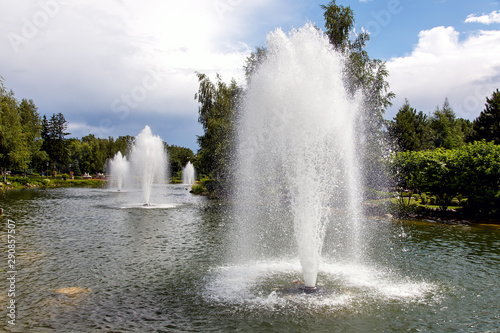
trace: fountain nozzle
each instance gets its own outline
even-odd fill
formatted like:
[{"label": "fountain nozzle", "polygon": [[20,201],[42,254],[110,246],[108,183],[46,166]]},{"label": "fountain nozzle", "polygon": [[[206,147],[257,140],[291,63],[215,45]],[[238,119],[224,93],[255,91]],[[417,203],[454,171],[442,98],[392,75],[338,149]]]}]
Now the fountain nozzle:
[{"label": "fountain nozzle", "polygon": [[304,293],[308,294],[317,292],[319,289],[315,286],[305,286],[298,288],[301,289]]}]

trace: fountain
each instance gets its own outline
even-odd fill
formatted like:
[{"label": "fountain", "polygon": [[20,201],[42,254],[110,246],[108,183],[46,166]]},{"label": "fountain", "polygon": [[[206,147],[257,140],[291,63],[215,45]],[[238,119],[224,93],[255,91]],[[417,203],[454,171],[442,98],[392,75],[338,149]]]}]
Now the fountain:
[{"label": "fountain", "polygon": [[[124,180],[130,179],[135,181],[142,190],[142,198],[145,206],[149,206],[152,188],[154,183],[163,183],[165,180],[168,161],[166,152],[163,141],[159,136],[154,136],[151,131],[150,127],[146,126],[136,138],[134,143],[130,146],[129,162],[119,151],[109,163],[109,167],[111,178],[114,184],[121,190],[124,184]],[[131,186],[133,184],[126,184]]]},{"label": "fountain", "polygon": [[108,163],[108,168],[111,178],[110,183],[112,187],[117,188],[118,191],[120,191],[125,187],[124,185],[128,180],[129,174],[130,164],[125,156],[122,156],[122,153],[119,151]]},{"label": "fountain", "polygon": [[196,177],[196,173],[195,169],[193,165],[189,160],[188,163],[184,166],[182,170],[182,174],[183,184],[190,185],[194,184],[195,182]]},{"label": "fountain", "polygon": [[332,256],[336,255],[340,261],[355,261],[360,259],[360,222],[362,218],[360,207],[360,164],[357,153],[355,126],[358,118],[360,108],[359,97],[350,98],[346,92],[343,81],[343,57],[334,51],[326,36],[310,24],[287,35],[279,29],[268,35],[266,59],[262,62],[250,78],[247,92],[244,99],[237,131],[237,159],[235,191],[236,201],[233,255],[238,262],[260,262],[272,258],[278,260],[298,256],[302,270],[305,290],[316,288],[326,233],[336,235],[334,244],[328,244]]},{"label": "fountain", "polygon": [[143,195],[143,199],[146,206],[150,204],[149,202],[153,183],[162,183],[165,181],[166,169],[168,160],[163,141],[159,136],[154,136],[151,131],[150,127],[146,126],[137,137],[131,149],[130,156],[132,171],[138,179]]}]

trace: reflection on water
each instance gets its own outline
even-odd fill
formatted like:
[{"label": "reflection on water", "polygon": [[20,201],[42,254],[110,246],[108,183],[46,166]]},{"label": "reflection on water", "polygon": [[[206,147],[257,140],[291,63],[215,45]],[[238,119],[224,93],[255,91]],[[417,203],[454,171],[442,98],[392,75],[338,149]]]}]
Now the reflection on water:
[{"label": "reflection on water", "polygon": [[5,212],[0,230],[2,244],[6,244],[6,218],[16,221],[18,235],[17,252],[18,326],[8,326],[6,322],[6,283],[2,284],[0,299],[2,303],[1,324],[4,329],[16,332],[90,332],[103,331],[126,332],[179,332],[238,331],[283,332],[297,331],[388,332],[414,331],[427,332],[494,332],[500,329],[500,315],[496,305],[500,296],[498,277],[500,273],[500,231],[495,228],[447,225],[398,221],[370,220],[366,240],[367,261],[357,265],[337,261],[333,250],[324,256],[318,280],[323,292],[315,295],[288,291],[294,288],[293,281],[301,277],[300,266],[296,258],[270,259],[243,265],[234,264],[225,259],[231,220],[228,204],[190,195],[183,186],[167,186],[154,189],[162,195],[156,196],[157,209],[130,208],[130,194],[96,189],[65,189],[9,191],[1,195],[1,205]]}]

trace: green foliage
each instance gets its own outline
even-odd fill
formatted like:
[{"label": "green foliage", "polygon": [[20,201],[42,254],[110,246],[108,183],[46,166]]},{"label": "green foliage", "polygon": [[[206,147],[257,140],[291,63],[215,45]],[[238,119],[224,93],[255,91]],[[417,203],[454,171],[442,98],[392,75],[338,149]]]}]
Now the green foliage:
[{"label": "green foliage", "polygon": [[421,204],[426,205],[428,202],[427,194],[424,192],[422,193],[421,194]]},{"label": "green foliage", "polygon": [[388,122],[388,131],[390,136],[397,145],[400,151],[417,151],[421,150],[432,149],[434,146],[432,139],[432,134],[428,117],[421,111],[419,112],[415,109],[411,107],[408,100],[405,100],[405,104],[400,108],[393,121]]},{"label": "green foliage", "polygon": [[199,90],[195,97],[199,104],[199,116],[198,120],[204,130],[204,135],[198,137],[198,141],[200,148],[198,152],[195,166],[199,174],[205,174],[217,179],[222,179],[227,177],[229,172],[230,160],[234,127],[234,121],[236,105],[239,93],[239,89],[233,79],[229,85],[222,81],[221,75],[217,75],[215,84],[207,75],[201,73],[197,73],[199,84]]},{"label": "green foliage", "polygon": [[53,114],[48,121],[45,114],[42,119],[42,137],[43,141],[42,150],[46,152],[53,168],[60,170],[64,166],[68,164],[69,153],[68,152],[65,136],[71,134],[66,132],[68,124],[63,114],[58,112],[57,114]]},{"label": "green foliage", "polygon": [[81,140],[73,138],[67,140],[68,159],[68,163],[63,169],[67,172],[73,171],[75,175],[79,176],[84,173],[94,174],[97,173],[102,173],[106,171],[106,165],[107,161],[115,156],[119,150],[125,157],[127,152],[127,147],[131,141],[133,143],[134,138],[130,136],[121,136],[115,140],[112,136],[106,139],[102,138],[97,138],[94,134],[90,134],[81,138]]},{"label": "green foliage", "polygon": [[173,176],[179,174],[184,166],[190,161],[193,163],[194,159],[194,154],[191,149],[174,145],[166,145],[168,153],[170,164],[170,171]]},{"label": "green foliage", "polygon": [[207,190],[204,185],[200,184],[194,184],[191,189],[191,192],[194,194],[199,195],[206,194],[207,192]]},{"label": "green foliage", "polygon": [[252,74],[257,70],[259,65],[266,57],[266,48],[264,47],[257,47],[255,52],[252,52],[250,56],[246,58],[246,63],[244,66],[245,73],[247,80],[249,80]]},{"label": "green foliage", "polygon": [[[430,203],[439,205],[444,210],[451,204],[453,199],[459,195],[467,198],[467,210],[474,215],[500,214],[500,198],[500,146],[482,141],[466,145],[456,149],[447,150],[442,148],[433,150],[414,152],[410,151],[393,154],[391,163],[396,185],[399,189],[413,189],[423,192],[429,192],[436,199],[430,198]],[[460,204],[459,200],[453,204]]]},{"label": "green foliage", "polygon": [[351,7],[337,6],[334,0],[327,5],[321,5],[321,8],[325,11],[324,14],[326,33],[336,50],[343,51],[351,46],[349,36],[354,26],[354,14]]},{"label": "green foliage", "polygon": [[344,72],[344,84],[349,94],[354,97],[358,92],[362,92],[362,112],[357,123],[359,127],[358,133],[364,133],[357,136],[362,153],[363,162],[367,169],[365,183],[371,187],[377,187],[380,183],[379,175],[385,174],[384,165],[380,158],[385,152],[385,123],[383,116],[386,108],[392,105],[391,101],[395,96],[386,80],[389,74],[385,62],[378,59],[371,59],[365,49],[366,44],[370,37],[368,32],[355,33],[354,26],[354,14],[350,7],[340,6],[333,0],[327,5],[320,6],[324,11],[326,34],[334,48],[345,56],[346,60]]},{"label": "green foliage", "polygon": [[477,140],[481,140],[492,141],[499,146],[500,142],[500,92],[498,89],[493,93],[491,98],[486,98],[487,103],[485,105],[486,107],[476,119],[473,124],[473,128],[475,133],[474,138]]},{"label": "green foliage", "polygon": [[434,139],[434,146],[438,148],[453,149],[462,146],[465,142],[465,136],[462,130],[463,123],[457,120],[454,112],[451,107],[447,98],[446,98],[441,109],[437,107],[430,120],[430,125],[433,131]]},{"label": "green foliage", "polygon": [[20,103],[15,97],[13,91],[8,92],[3,85],[1,76],[0,79],[0,167],[4,175],[4,182],[6,178],[6,171],[9,169],[21,169],[25,170],[29,167],[39,145],[38,142],[40,134],[39,124],[40,120],[36,111],[36,107],[32,101],[23,100]]},{"label": "green foliage", "polygon": [[[31,166],[36,168],[36,166],[41,164],[46,158],[46,154],[41,153],[41,147],[43,142],[41,136],[41,118],[37,111],[37,108],[32,99],[29,100],[23,99],[19,105],[20,115],[20,120],[26,145],[27,153],[23,158],[21,162],[20,168],[24,170]],[[26,170],[25,175],[26,177]]]},{"label": "green foliage", "polygon": [[392,121],[389,121],[387,125],[389,137],[396,143],[397,147],[400,151],[417,151],[438,148],[452,149],[460,147],[471,140],[473,136],[473,130],[472,123],[468,120],[457,118],[447,99],[445,99],[442,108],[437,107],[431,117],[429,117],[421,111],[419,112],[410,106],[408,100],[405,100],[405,104],[401,107]]}]

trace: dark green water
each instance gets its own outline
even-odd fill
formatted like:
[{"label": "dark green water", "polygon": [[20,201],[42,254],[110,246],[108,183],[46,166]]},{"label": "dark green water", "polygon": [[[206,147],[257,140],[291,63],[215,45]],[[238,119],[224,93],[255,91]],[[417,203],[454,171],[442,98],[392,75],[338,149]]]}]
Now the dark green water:
[{"label": "dark green water", "polygon": [[[0,196],[0,205],[5,213],[0,219],[0,238],[4,251],[0,258],[3,270],[7,271],[7,218],[16,224],[16,326],[7,324],[8,281],[2,277],[0,330],[16,332],[477,332],[500,332],[500,230],[496,228],[447,225],[425,222],[368,220],[365,235],[365,261],[357,264],[336,260],[334,255],[327,255],[320,266],[319,281],[322,293],[310,295],[288,290],[301,275],[297,260],[293,256],[248,264],[230,263],[225,257],[232,222],[226,204],[190,195],[181,185],[156,188],[156,202],[171,204],[148,209],[128,204],[130,194],[94,189],[61,189],[8,191]],[[61,293],[58,288],[82,287],[80,294],[69,295]],[[325,252],[334,247],[326,243]]]}]

